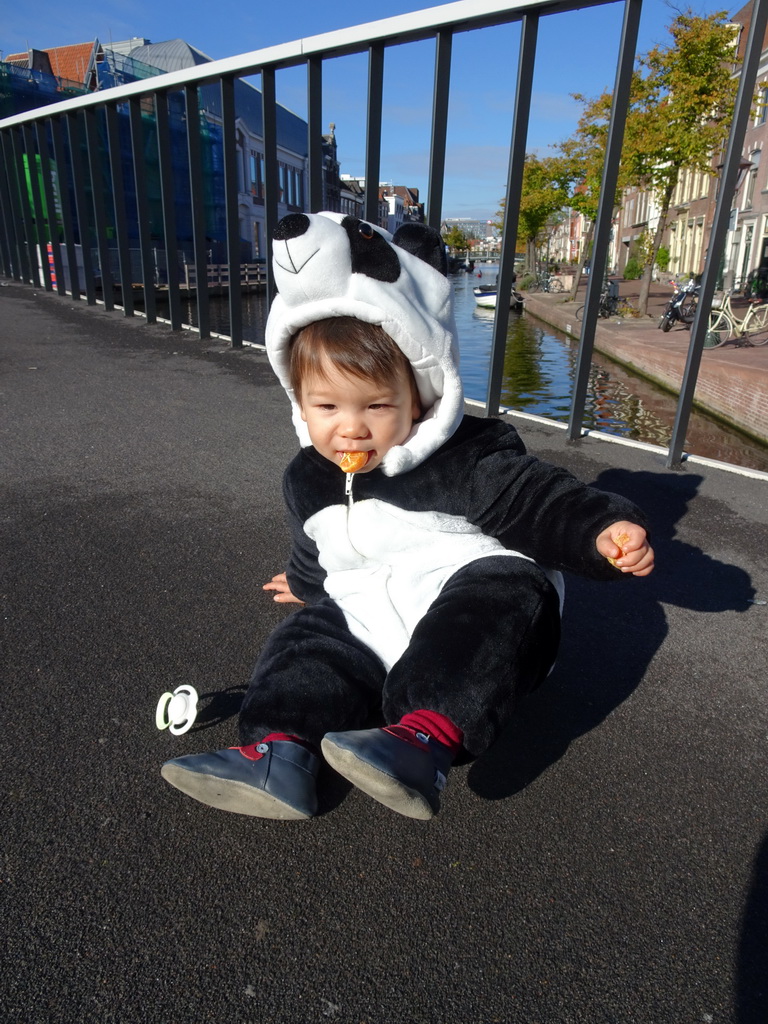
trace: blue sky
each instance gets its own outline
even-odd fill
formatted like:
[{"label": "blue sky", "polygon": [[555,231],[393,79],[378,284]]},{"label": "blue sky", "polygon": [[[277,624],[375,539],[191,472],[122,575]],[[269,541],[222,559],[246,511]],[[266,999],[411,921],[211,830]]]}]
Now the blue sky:
[{"label": "blue sky", "polygon": [[[205,4],[187,0],[70,0],[65,4],[51,0],[37,0],[33,3],[7,5],[0,26],[0,49],[4,55],[31,47],[45,48],[98,38],[104,44],[136,36],[156,42],[181,37],[214,60],[386,17],[440,5],[428,0],[391,0],[385,5],[364,0],[270,2],[223,0]],[[443,216],[489,219],[496,214],[506,183],[519,36],[518,26],[512,25],[454,37],[446,177]],[[594,96],[613,85],[623,9],[621,2],[544,18],[540,22],[533,104],[528,149],[544,154],[573,131],[580,110],[571,93]],[[428,164],[434,45],[422,42],[386,51],[381,179],[425,189]],[[325,63],[323,75],[323,119],[335,123],[342,173],[363,174],[367,69],[364,57],[347,57]],[[669,39],[666,29],[675,12],[664,0],[645,0],[638,48],[642,52]],[[278,100],[302,116],[306,115],[305,72],[292,69],[277,76]],[[692,9],[703,14],[726,8],[710,0],[699,0]]]}]

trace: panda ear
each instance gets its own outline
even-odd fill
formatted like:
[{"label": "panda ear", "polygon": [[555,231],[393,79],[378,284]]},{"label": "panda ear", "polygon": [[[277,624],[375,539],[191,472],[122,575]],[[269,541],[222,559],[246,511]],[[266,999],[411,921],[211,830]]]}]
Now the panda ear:
[{"label": "panda ear", "polygon": [[398,246],[421,259],[443,275],[447,276],[448,270],[447,257],[445,245],[439,232],[426,224],[413,222],[404,224],[398,228],[393,237],[393,244]]}]

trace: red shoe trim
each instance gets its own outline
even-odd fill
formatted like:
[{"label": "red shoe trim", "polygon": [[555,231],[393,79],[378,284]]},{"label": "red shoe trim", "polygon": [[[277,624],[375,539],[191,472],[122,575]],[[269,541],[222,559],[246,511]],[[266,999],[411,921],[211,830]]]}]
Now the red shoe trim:
[{"label": "red shoe trim", "polygon": [[302,745],[306,745],[306,741],[295,735],[278,732],[267,734],[260,742],[282,741],[293,742]]},{"label": "red shoe trim", "polygon": [[397,723],[396,725],[383,727],[382,731],[394,736],[399,739],[411,745],[422,748],[422,750],[427,749],[427,745],[424,741],[417,738],[415,729]]},{"label": "red shoe trim", "polygon": [[257,750],[258,745],[275,741],[283,741],[295,743],[304,747],[317,756],[320,752],[311,743],[295,735],[275,732],[269,734],[262,739],[254,743],[243,746],[228,748],[230,749],[239,750],[243,756],[251,760],[258,760],[265,755]]},{"label": "red shoe trim", "polygon": [[[247,759],[254,761],[260,760],[264,755],[264,753],[257,750],[258,743],[254,743],[246,746],[229,748],[229,749],[238,751]],[[260,744],[263,741],[259,741]]]}]

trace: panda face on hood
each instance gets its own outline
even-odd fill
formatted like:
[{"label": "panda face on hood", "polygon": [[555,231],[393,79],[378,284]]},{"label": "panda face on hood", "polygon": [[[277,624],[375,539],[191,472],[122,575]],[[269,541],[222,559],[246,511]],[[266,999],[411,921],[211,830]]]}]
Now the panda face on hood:
[{"label": "panda face on hood", "polygon": [[288,378],[289,344],[296,332],[307,324],[330,317],[347,316],[381,326],[408,358],[416,381],[424,414],[403,443],[389,450],[380,467],[386,475],[396,475],[414,468],[445,442],[457,428],[463,413],[463,392],[458,370],[458,348],[453,312],[451,285],[445,274],[446,259],[442,240],[437,232],[423,224],[405,224],[394,236],[357,219],[333,213],[291,214],[278,222],[273,245],[273,268],[279,292],[272,305],[266,327],[266,342],[269,359],[293,406],[293,421],[302,447],[311,443]]}]

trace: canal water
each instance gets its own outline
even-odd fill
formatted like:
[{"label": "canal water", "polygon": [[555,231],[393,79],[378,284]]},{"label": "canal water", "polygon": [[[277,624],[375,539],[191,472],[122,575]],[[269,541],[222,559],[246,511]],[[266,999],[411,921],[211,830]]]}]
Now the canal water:
[{"label": "canal water", "polygon": [[[510,315],[500,403],[505,407],[562,422],[568,422],[576,366],[577,342],[525,312]],[[676,410],[676,397],[597,353],[592,361],[583,427],[665,447],[669,443]],[[476,277],[463,273],[452,275],[461,360],[461,374],[467,398],[485,401],[491,348],[494,312],[477,308],[472,290],[477,283]],[[694,411],[688,428],[686,452],[753,469],[768,471],[768,446],[762,446],[704,414]],[[243,332],[245,340],[263,343],[267,309],[266,298],[261,294],[243,295]],[[227,298],[211,297],[211,330],[227,336],[229,327]],[[182,313],[184,321],[196,325],[196,305],[193,299],[183,300]],[[483,277],[492,280],[498,268],[486,265],[482,269]],[[160,304],[157,314],[167,317]]]}]

